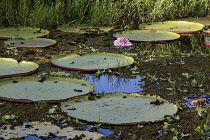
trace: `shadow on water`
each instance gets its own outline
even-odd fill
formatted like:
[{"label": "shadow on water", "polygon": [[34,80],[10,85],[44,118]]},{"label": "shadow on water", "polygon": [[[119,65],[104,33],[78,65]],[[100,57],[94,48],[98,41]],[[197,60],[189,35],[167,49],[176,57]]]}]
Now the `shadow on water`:
[{"label": "shadow on water", "polygon": [[143,89],[142,90],[141,85],[144,83],[140,82],[142,78],[140,75],[136,75],[130,76],[127,78],[121,77],[114,75],[112,75],[104,74],[100,76],[88,74],[85,74],[82,79],[83,80],[85,80],[89,82],[93,85],[95,86],[95,92],[99,94],[104,93],[109,93],[120,92],[131,93],[135,92],[140,94]]}]

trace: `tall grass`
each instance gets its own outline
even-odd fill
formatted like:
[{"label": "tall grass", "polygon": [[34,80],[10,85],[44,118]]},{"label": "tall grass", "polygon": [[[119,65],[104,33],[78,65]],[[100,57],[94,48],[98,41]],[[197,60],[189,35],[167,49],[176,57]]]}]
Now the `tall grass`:
[{"label": "tall grass", "polygon": [[75,24],[88,23],[94,25],[110,25],[135,26],[141,23],[146,22],[159,21],[185,17],[204,17],[210,14],[210,0],[0,0],[0,26],[20,26],[29,26],[44,27],[53,28],[59,25],[66,24]]}]

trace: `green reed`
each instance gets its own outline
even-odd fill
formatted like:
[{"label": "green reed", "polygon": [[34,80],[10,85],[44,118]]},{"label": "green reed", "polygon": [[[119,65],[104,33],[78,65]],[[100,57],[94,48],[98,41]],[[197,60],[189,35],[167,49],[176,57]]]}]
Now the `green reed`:
[{"label": "green reed", "polygon": [[210,14],[210,0],[0,0],[0,26],[6,26],[10,25],[15,26],[21,25],[22,26],[26,26],[49,27],[49,28],[64,24],[75,24],[88,23],[94,25],[112,25],[129,26],[136,27],[139,23],[148,22],[167,20],[184,17],[204,17]]}]

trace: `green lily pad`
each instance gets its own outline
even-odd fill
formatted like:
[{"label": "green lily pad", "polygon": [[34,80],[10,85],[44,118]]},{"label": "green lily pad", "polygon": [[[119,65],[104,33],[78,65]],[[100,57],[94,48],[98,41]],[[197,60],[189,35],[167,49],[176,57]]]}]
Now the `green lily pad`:
[{"label": "green lily pad", "polygon": [[31,77],[23,77],[25,78],[15,77],[17,78],[5,79],[0,80],[0,99],[18,102],[35,103],[33,102],[43,101],[49,103],[54,103],[64,101],[73,97],[79,96],[90,93],[90,92],[94,91],[94,86],[89,83],[89,82],[82,80],[66,78],[51,77],[49,78],[43,79]]},{"label": "green lily pad", "polygon": [[[13,128],[15,129],[3,129],[3,127],[11,128],[10,127],[10,125],[5,125],[1,128],[0,126],[1,134],[1,138],[8,139],[15,139],[19,138],[24,137],[28,134],[29,135],[35,135],[39,137],[42,136],[49,136],[49,133],[52,133],[60,137],[64,136],[68,139],[73,139],[77,136],[79,136],[82,134],[86,136],[82,139],[80,140],[95,139],[99,139],[104,136],[103,135],[95,132],[84,131],[80,130],[74,130],[76,129],[70,126],[62,129],[59,127],[50,123],[51,122],[28,122],[21,126],[17,126]],[[26,127],[26,125],[30,126],[32,127]]]},{"label": "green lily pad", "polygon": [[64,32],[69,32],[81,34],[99,34],[103,33],[108,32],[114,29],[114,27],[110,26],[91,26],[87,24],[81,24],[79,25],[74,26],[68,25],[66,25],[58,27],[58,29]]},{"label": "green lily pad", "polygon": [[206,35],[210,36],[210,19],[208,18],[184,18],[180,19],[175,19],[179,21],[183,21],[194,22],[199,23],[204,25],[203,31]]},{"label": "green lily pad", "polygon": [[26,27],[17,27],[19,28],[13,27],[8,27],[6,28],[0,28],[0,39],[16,39],[14,38],[23,39],[32,38],[41,37],[45,36],[49,34],[49,31],[47,30],[41,29],[40,31],[40,28]]},{"label": "green lily pad", "polygon": [[35,72],[38,71],[39,67],[39,65],[33,62],[31,62],[23,61],[18,63],[18,61],[14,59],[10,58],[0,58],[0,64],[1,68],[0,73],[0,78],[12,77],[17,76],[21,76],[30,74]]},{"label": "green lily pad", "polygon": [[69,116],[85,121],[99,123],[103,124],[122,125],[129,125],[138,124],[153,123],[163,121],[165,115],[173,115],[177,113],[177,108],[176,106],[161,98],[156,96],[144,95],[140,95],[136,93],[129,94],[123,93],[114,93],[110,94],[106,94],[99,99],[93,100],[89,100],[84,96],[78,97],[61,103],[61,107],[62,111],[67,113]]},{"label": "green lily pad", "polygon": [[136,42],[154,42],[152,43],[158,42],[156,43],[161,42],[165,42],[177,40],[180,38],[180,35],[175,33],[164,31],[158,31],[142,30],[127,30],[125,31],[117,32],[114,34],[112,35],[116,38],[125,37],[127,38],[131,41]]},{"label": "green lily pad", "polygon": [[202,31],[202,30],[204,26],[203,24],[193,22],[181,21],[166,21],[162,22],[155,22],[147,24],[140,24],[139,27],[140,29],[147,30],[162,30],[169,31],[177,33],[181,33],[185,34],[186,33],[194,33]]},{"label": "green lily pad", "polygon": [[193,22],[199,23],[205,25],[210,25],[210,19],[208,18],[183,18],[179,19],[175,19],[178,21],[182,21]]},{"label": "green lily pad", "polygon": [[80,55],[76,54],[72,54],[64,55],[56,57],[51,60],[51,64],[57,67],[59,67],[65,69],[83,71],[95,71],[99,70],[112,69],[126,66],[130,65],[134,63],[134,59],[131,57],[125,56],[125,55],[109,53],[85,53],[87,54]]},{"label": "green lily pad", "polygon": [[32,39],[28,39],[14,40],[10,40],[4,41],[4,44],[7,45],[11,47],[26,48],[31,47],[29,48],[43,47],[47,47],[52,46],[56,44],[56,41],[51,39],[41,38],[36,38]]}]

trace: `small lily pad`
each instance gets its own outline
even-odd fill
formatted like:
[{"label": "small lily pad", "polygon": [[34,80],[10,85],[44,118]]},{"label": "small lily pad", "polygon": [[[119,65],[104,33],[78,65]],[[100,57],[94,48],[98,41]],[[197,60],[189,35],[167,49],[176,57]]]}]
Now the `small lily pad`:
[{"label": "small lily pad", "polygon": [[[76,129],[70,126],[62,129],[59,127],[50,123],[51,122],[28,122],[21,126],[17,126],[13,128],[15,129],[3,129],[4,127],[8,128],[12,125],[5,125],[1,127],[0,126],[0,130],[1,134],[0,133],[1,138],[8,139],[17,139],[22,137],[26,137],[26,135],[35,135],[39,137],[42,136],[49,136],[49,133],[52,133],[59,137],[65,137],[68,139],[73,139],[77,136],[75,135],[80,136],[82,133],[85,137],[80,140],[93,139],[99,139],[104,136],[103,135],[95,132],[84,131],[80,130],[74,130]],[[38,137],[37,139],[39,139]],[[32,137],[31,138],[32,140]]]},{"label": "small lily pad", "polygon": [[45,36],[49,34],[49,31],[47,30],[42,29],[38,28],[30,27],[17,27],[19,28],[13,27],[9,27],[5,28],[0,28],[0,39],[16,39],[14,38],[23,39],[32,38],[41,37]]},{"label": "small lily pad", "polygon": [[17,60],[10,58],[0,58],[0,64],[1,68],[0,73],[0,78],[2,78],[18,76],[28,75],[33,73],[37,71],[38,71],[39,67],[39,65],[33,62],[29,62],[25,61],[18,62]]},{"label": "small lily pad", "polygon": [[194,33],[202,31],[202,30],[204,26],[203,24],[198,23],[194,22],[180,21],[166,21],[162,22],[155,22],[147,24],[140,24],[139,27],[140,29],[147,30],[161,30],[170,31],[172,32],[185,34],[190,33]]},{"label": "small lily pad", "polygon": [[4,44],[7,45],[11,47],[26,48],[31,47],[29,48],[43,47],[47,47],[52,46],[56,44],[56,41],[51,39],[41,38],[36,38],[32,39],[28,39],[14,40],[10,40],[4,41]]},{"label": "small lily pad", "polygon": [[0,99],[18,102],[35,103],[33,102],[43,101],[49,103],[54,103],[64,101],[73,97],[79,96],[90,93],[90,92],[94,91],[94,86],[89,83],[89,82],[82,80],[66,78],[51,77],[49,78],[43,79],[32,77],[23,77],[25,78],[15,77],[17,78],[4,79],[0,80]]},{"label": "small lily pad", "polygon": [[123,93],[114,93],[110,94],[105,94],[99,99],[93,100],[89,100],[84,96],[78,97],[61,103],[61,107],[62,111],[66,112],[69,116],[85,121],[99,123],[103,124],[120,125],[125,125],[142,124],[159,122],[164,120],[164,115],[173,115],[177,113],[177,108],[176,106],[161,98],[156,96],[144,95],[140,95],[136,93],[129,94]]},{"label": "small lily pad", "polygon": [[131,57],[125,56],[125,55],[110,53],[85,53],[87,54],[80,55],[76,54],[72,54],[64,55],[56,57],[51,60],[51,64],[57,67],[59,67],[65,69],[83,71],[95,71],[99,70],[112,69],[126,66],[130,65],[134,63],[134,59]]},{"label": "small lily pad", "polygon": [[180,35],[175,33],[164,31],[158,31],[142,30],[127,30],[125,31],[117,32],[114,34],[112,35],[116,38],[125,37],[129,39],[130,41],[137,42],[155,42],[153,43],[158,42],[156,43],[161,42],[165,42],[177,40],[180,38]]},{"label": "small lily pad", "polygon": [[114,27],[110,26],[91,26],[87,24],[82,24],[80,25],[73,26],[69,25],[66,25],[58,27],[58,29],[64,32],[69,32],[81,34],[99,34],[103,33],[108,32],[114,29]]}]

